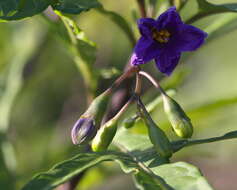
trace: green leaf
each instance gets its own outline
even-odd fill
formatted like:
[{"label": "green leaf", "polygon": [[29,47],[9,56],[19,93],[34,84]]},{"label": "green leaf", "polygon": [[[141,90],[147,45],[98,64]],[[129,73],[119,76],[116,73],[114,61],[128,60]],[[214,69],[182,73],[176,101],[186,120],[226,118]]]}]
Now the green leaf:
[{"label": "green leaf", "polygon": [[205,0],[197,0],[198,5],[200,10],[203,12],[210,13],[210,12],[213,13],[230,12],[237,12],[237,3],[227,4],[223,4],[217,5],[210,3]]},{"label": "green leaf", "polygon": [[200,118],[205,118],[205,116],[212,114],[214,112],[227,107],[233,105],[237,103],[237,97],[233,97],[229,98],[225,98],[212,102],[206,103],[202,105],[191,110],[188,110],[188,114],[189,114],[191,118],[202,119]]},{"label": "green leaf", "polygon": [[134,174],[135,184],[138,189],[143,190],[162,190],[154,181],[151,177],[145,174],[147,173],[141,172]]},{"label": "green leaf", "polygon": [[[44,172],[37,175],[27,184],[23,187],[23,190],[48,190],[53,189],[59,185],[69,180],[81,172],[103,161],[109,161],[113,160],[118,161],[121,163],[125,163],[127,167],[127,168],[132,167],[134,167],[134,163],[130,158],[130,157],[124,154],[113,153],[109,152],[111,153],[83,153],[79,154],[73,158],[63,162],[56,165],[51,169],[47,172]],[[131,171],[128,168],[127,171]]]},{"label": "green leaf", "polygon": [[203,0],[196,0],[196,1],[198,5],[198,12],[186,21],[186,23],[190,24],[198,20],[207,16],[220,13],[233,12],[237,12],[237,3],[227,4],[218,4],[218,5],[207,2],[209,1]]},{"label": "green leaf", "polygon": [[135,173],[136,186],[141,190],[171,190],[169,189],[178,190],[209,190],[213,190],[213,189],[204,177],[203,177],[198,168],[190,164],[183,162],[178,162],[174,163],[161,165],[152,170],[154,173],[164,179],[170,186],[170,187],[164,189],[159,187],[153,178],[150,178],[146,173],[140,172],[136,174]]},{"label": "green leaf", "polygon": [[[118,163],[123,171],[127,173],[133,172],[135,176],[136,181],[138,189],[151,190],[160,190],[189,190],[193,187],[197,190],[211,190],[211,188],[206,181],[201,175],[197,168],[186,163],[182,163],[166,164],[164,166],[164,162],[153,150],[145,149],[144,151],[137,147],[130,147],[130,151],[123,147],[123,151],[126,151],[126,153],[119,152],[83,153],[79,154],[73,158],[58,164],[48,171],[39,174],[32,178],[32,180],[24,186],[22,190],[43,190],[49,190],[53,189],[59,185],[69,180],[83,171],[100,163],[104,161],[114,161]],[[140,144],[141,147],[145,144]],[[141,139],[137,139],[138,141]]]},{"label": "green leaf", "polygon": [[62,13],[75,14],[79,14],[84,11],[88,11],[89,9],[94,8],[101,6],[101,4],[96,0],[58,0],[57,3],[53,4],[53,8],[62,12]]},{"label": "green leaf", "polygon": [[205,30],[208,34],[208,36],[207,40],[210,41],[214,39],[225,35],[237,29],[237,14],[224,14],[226,15],[221,15],[221,16],[217,18],[205,28]]},{"label": "green leaf", "polygon": [[69,180],[73,177],[77,175],[81,172],[104,161],[114,161],[119,163],[124,172],[128,173],[129,172],[136,172],[140,171],[144,173],[149,176],[154,178],[155,184],[157,186],[168,187],[164,180],[158,176],[151,176],[151,174],[143,169],[138,161],[135,161],[132,156],[124,153],[114,152],[106,152],[102,153],[82,153],[71,159],[58,164],[51,169],[47,172],[44,172],[37,175],[28,183],[24,186],[22,190],[49,190],[53,189],[59,185]]},{"label": "green leaf", "polygon": [[100,13],[104,14],[106,17],[111,19],[114,23],[118,25],[122,31],[126,34],[132,45],[133,47],[136,43],[136,40],[134,36],[133,32],[128,22],[120,15],[112,11],[105,10],[103,7],[101,7],[97,9]]},{"label": "green leaf", "polygon": [[0,20],[15,20],[22,19],[24,18],[33,16],[40,13],[46,9],[50,4],[50,1],[46,0],[1,0],[0,3]]},{"label": "green leaf", "polygon": [[[203,177],[198,168],[187,163],[182,162],[167,164],[163,164],[166,162],[160,158],[155,151],[147,135],[135,134],[128,130],[121,128],[118,133],[115,137],[114,142],[118,147],[122,147],[121,150],[127,150],[128,153],[134,157],[137,161],[141,162],[148,168],[157,176],[161,177],[171,187],[164,188],[164,190],[170,189],[181,190],[188,190],[192,189],[199,190],[212,190],[211,186],[208,184],[207,180]],[[158,190],[161,188],[157,184],[156,180],[142,171],[134,174],[136,182],[136,186],[141,190]],[[232,137],[236,135],[236,133],[231,133]]]},{"label": "green leaf", "polygon": [[[96,47],[95,43],[91,41],[87,38],[85,34],[77,25],[75,21],[59,12],[60,11],[55,11],[60,17],[62,20],[67,30],[70,40],[65,40],[69,50],[76,64],[82,75],[85,82],[88,87],[89,91],[94,94],[95,91],[97,86],[97,73],[92,67],[96,59]],[[60,35],[61,39],[65,37]]]},{"label": "green leaf", "polygon": [[161,177],[171,186],[176,190],[193,190],[191,189],[200,190],[212,190],[212,187],[208,184],[207,180],[203,177],[198,168],[190,164],[183,162],[175,162],[177,163],[165,164],[160,166],[152,170],[155,174],[160,176]]}]

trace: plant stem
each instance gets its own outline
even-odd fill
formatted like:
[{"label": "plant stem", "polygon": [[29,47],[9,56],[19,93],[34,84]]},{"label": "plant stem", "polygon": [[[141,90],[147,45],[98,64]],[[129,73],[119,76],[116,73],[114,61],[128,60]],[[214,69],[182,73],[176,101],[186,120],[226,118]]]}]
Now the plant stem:
[{"label": "plant stem", "polygon": [[214,137],[205,139],[191,140],[186,140],[176,141],[172,142],[173,148],[175,152],[176,152],[185,147],[190,146],[196,145],[200,144],[209,143],[225,140],[237,138],[237,131],[231,131],[233,132],[229,132],[224,135],[218,137]]},{"label": "plant stem", "polygon": [[135,73],[139,71],[141,69],[137,66],[133,66],[131,67],[127,70],[113,83],[104,93],[109,94],[121,84],[125,79],[129,78]]},{"label": "plant stem", "polygon": [[75,63],[82,75],[87,91],[88,103],[90,103],[94,96],[95,91],[97,86],[97,76],[92,67],[91,64],[86,63],[81,57],[80,52],[77,45],[78,43],[78,41],[75,34],[74,35],[73,29],[68,22],[66,17],[60,13],[56,12],[58,14],[62,21],[68,33],[71,43],[67,43],[69,49]]},{"label": "plant stem", "polygon": [[115,119],[116,120],[121,117],[122,114],[126,111],[130,104],[134,102],[135,98],[135,96],[132,96],[127,102],[120,110],[112,119]]},{"label": "plant stem", "polygon": [[210,15],[210,13],[208,13],[198,12],[198,13],[194,15],[185,22],[187,24],[191,24],[204,17]]},{"label": "plant stem", "polygon": [[135,91],[134,89],[135,94],[140,95],[141,91],[142,84],[141,81],[141,77],[138,72],[137,74],[136,72],[136,84]]},{"label": "plant stem", "polygon": [[[127,109],[130,104],[134,102],[135,99],[136,101],[137,97],[138,95],[139,97],[141,90],[141,78],[139,74],[138,73],[137,71],[136,75],[136,85],[134,93],[135,91],[135,93],[120,110],[112,119],[118,119]],[[140,68],[138,67],[135,68],[138,69]],[[134,70],[136,71],[138,70]]]},{"label": "plant stem", "polygon": [[225,11],[217,11],[219,12],[215,11],[205,12],[200,11],[187,20],[186,21],[185,23],[187,24],[191,24],[199,20],[200,19],[205,18],[203,17],[214,15],[212,14],[217,14],[227,12]]},{"label": "plant stem", "polygon": [[153,78],[150,74],[144,71],[139,71],[139,74],[143,76],[149,80],[160,92],[162,94],[167,95],[165,91],[163,90],[158,81]]},{"label": "plant stem", "polygon": [[145,0],[137,0],[137,4],[138,4],[141,16],[142,17],[144,18],[147,17],[146,8],[145,4]]}]

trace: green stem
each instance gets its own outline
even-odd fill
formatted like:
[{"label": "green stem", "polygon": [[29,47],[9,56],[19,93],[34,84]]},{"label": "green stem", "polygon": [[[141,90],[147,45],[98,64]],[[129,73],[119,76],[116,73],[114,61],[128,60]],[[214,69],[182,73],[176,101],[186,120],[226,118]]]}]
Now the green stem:
[{"label": "green stem", "polygon": [[187,24],[191,24],[197,21],[198,20],[210,15],[212,13],[205,12],[207,13],[203,12],[198,12],[198,13],[194,15],[185,22]]},{"label": "green stem", "polygon": [[130,26],[130,25],[125,18],[124,18],[119,14],[115,12],[107,10],[102,7],[96,9],[97,11],[103,14],[117,25],[124,33],[127,37],[130,42],[132,47],[134,47],[136,44],[136,39],[132,30]]},{"label": "green stem", "polygon": [[209,143],[225,140],[237,138],[237,131],[231,131],[233,132],[229,132],[224,135],[218,137],[214,137],[205,139],[191,140],[184,140],[176,141],[172,142],[172,144],[174,152],[176,152],[185,147],[196,145],[200,144]]},{"label": "green stem", "polygon": [[207,16],[210,16],[214,14],[218,14],[226,12],[227,11],[212,11],[206,12],[200,11],[187,20],[186,21],[185,23],[187,24],[191,24]]},{"label": "green stem", "polygon": [[84,80],[85,85],[87,89],[88,98],[88,102],[90,102],[94,96],[96,90],[97,84],[97,76],[93,69],[91,65],[82,60],[80,53],[80,51],[77,46],[78,41],[75,34],[74,35],[73,29],[69,24],[64,16],[57,12],[57,13],[60,17],[68,33],[69,37],[71,41],[71,44],[68,44],[69,48],[68,48],[70,51],[73,57],[73,59],[76,64],[76,65],[81,73]]}]

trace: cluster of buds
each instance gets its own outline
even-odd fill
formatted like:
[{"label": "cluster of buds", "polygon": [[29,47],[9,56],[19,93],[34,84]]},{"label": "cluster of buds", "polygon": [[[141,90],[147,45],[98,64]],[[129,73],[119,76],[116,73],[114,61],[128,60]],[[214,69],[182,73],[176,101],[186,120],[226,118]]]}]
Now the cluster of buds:
[{"label": "cluster of buds", "polygon": [[71,136],[73,144],[80,145],[87,144],[91,142],[91,146],[93,151],[101,151],[106,150],[112,141],[115,134],[117,130],[118,122],[119,119],[122,114],[127,108],[133,99],[130,99],[127,104],[125,104],[121,110],[110,120],[101,126],[101,123],[106,112],[109,99],[114,89],[115,89],[119,86],[121,82],[135,73],[139,70],[140,67],[134,66],[129,69],[112,84],[112,86],[103,93],[94,99],[85,113],[80,116],[80,117],[74,125],[71,131]]},{"label": "cluster of buds", "polygon": [[[127,129],[133,127],[137,119],[142,119],[147,127],[148,129],[148,135],[152,144],[154,145],[154,148],[161,157],[169,159],[173,153],[172,147],[170,141],[164,132],[152,119],[149,113],[143,103],[140,97],[141,83],[141,77],[142,75],[149,79],[155,86],[160,91],[163,102],[165,112],[167,115],[172,127],[174,132],[181,138],[190,138],[193,132],[193,128],[190,120],[181,107],[178,103],[169,96],[167,94],[160,86],[158,82],[148,74],[138,68],[138,66],[133,66],[134,68],[130,69],[129,74],[123,74],[117,81],[122,81],[121,78],[125,79],[124,75],[129,77],[132,73],[136,73],[138,77],[137,76],[136,87],[134,94],[130,99],[123,107],[113,118],[106,122],[101,126],[101,122],[105,114],[106,110],[112,90],[110,89],[106,91],[96,98],[94,100],[91,104],[87,110],[79,119],[74,126],[71,134],[73,143],[77,145],[85,144],[91,143],[92,150],[96,152],[105,151],[111,143],[116,133],[118,126],[119,119],[122,114],[126,110],[130,103],[137,102],[138,114],[124,120],[123,124]],[[113,84],[112,86],[114,89],[116,85]]]},{"label": "cluster of buds", "polygon": [[[126,119],[123,124],[127,129],[135,125],[135,121],[140,118],[143,120],[148,129],[148,133],[150,140],[158,154],[164,158],[168,158],[172,156],[173,152],[171,144],[167,136],[156,124],[153,120],[140,99],[141,85],[141,79],[139,76],[143,75],[152,82],[155,87],[159,89],[162,97],[165,112],[176,136],[183,138],[190,138],[193,133],[193,127],[191,121],[177,102],[167,95],[167,94],[156,81],[147,73],[140,71],[140,65],[147,63],[154,59],[157,67],[161,72],[167,75],[171,74],[179,62],[182,52],[189,51],[193,51],[200,47],[204,42],[208,34],[197,28],[183,23],[175,7],[172,7],[160,15],[156,20],[151,18],[143,18],[138,21],[138,26],[141,36],[136,45],[130,60],[131,68],[126,72],[105,92],[94,100],[85,113],[81,116],[72,129],[72,140],[74,144],[78,145],[91,142],[92,151],[103,151],[107,149],[116,133],[118,126],[118,121],[121,115],[126,109],[131,102],[136,101],[138,106],[138,115],[134,117]],[[101,126],[101,122],[105,113],[109,98],[113,89],[114,89],[125,79],[129,77],[136,72],[137,79],[135,91],[133,96],[113,118]]]}]

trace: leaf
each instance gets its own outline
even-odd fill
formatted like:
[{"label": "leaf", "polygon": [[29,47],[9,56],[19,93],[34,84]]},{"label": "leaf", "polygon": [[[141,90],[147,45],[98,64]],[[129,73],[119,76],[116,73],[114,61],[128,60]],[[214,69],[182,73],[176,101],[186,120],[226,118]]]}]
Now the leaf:
[{"label": "leaf", "polygon": [[[142,171],[146,175],[150,175],[139,166],[139,163],[134,160],[131,156],[124,153],[114,152],[105,152],[103,153],[82,153],[71,159],[56,165],[51,169],[47,172],[44,172],[37,175],[28,183],[24,186],[22,190],[49,190],[53,189],[59,185],[69,180],[73,177],[77,175],[81,172],[101,162],[106,161],[115,161],[119,163],[124,172],[128,173],[129,172],[135,172]],[[162,183],[162,186],[167,186],[163,179],[155,175],[155,185],[158,186]],[[157,179],[159,181],[157,184]]]},{"label": "leaf", "polygon": [[[134,167],[134,163],[130,158],[130,157],[125,154],[121,154],[108,152],[109,153],[83,153],[79,154],[73,158],[63,162],[56,165],[51,169],[47,172],[44,172],[37,175],[27,184],[24,186],[22,190],[48,190],[53,189],[59,185],[69,180],[81,172],[103,161],[107,161],[116,160],[120,162],[121,163],[125,163],[127,167],[127,168],[132,167]],[[127,171],[131,171],[128,168]]]},{"label": "leaf", "polygon": [[[97,74],[95,70],[92,67],[96,59],[96,47],[95,43],[91,41],[87,38],[85,34],[77,25],[75,21],[59,12],[60,11],[55,11],[60,17],[62,20],[67,30],[70,40],[66,40],[66,45],[67,45],[78,68],[83,76],[84,80],[90,91],[90,92],[94,93],[97,86]],[[60,36],[62,40],[64,36]]]},{"label": "leaf", "polygon": [[11,20],[15,20],[22,19],[24,18],[33,16],[40,13],[46,9],[50,4],[50,1],[48,0],[1,0],[0,3],[0,20],[6,20],[4,21]]},{"label": "leaf", "polygon": [[104,14],[107,18],[110,18],[113,22],[119,26],[122,31],[126,34],[132,45],[133,47],[136,43],[136,40],[134,36],[133,32],[128,22],[120,15],[112,11],[105,10],[103,7],[101,7],[97,9],[100,13]]},{"label": "leaf", "polygon": [[[150,190],[156,189],[169,190],[190,190],[191,187],[195,187],[198,190],[211,190],[211,189],[207,182],[201,175],[197,168],[186,163],[164,164],[164,160],[157,155],[153,150],[135,147],[130,147],[131,152],[125,148],[126,153],[118,152],[110,152],[112,151],[97,153],[81,153],[73,158],[56,165],[51,169],[47,172],[40,173],[31,179],[30,182],[25,185],[22,190],[43,190],[49,190],[53,189],[59,185],[69,180],[83,171],[100,163],[104,161],[114,161],[118,163],[124,172],[128,173],[133,172],[134,175],[137,182],[137,186],[139,189]],[[135,139],[139,141],[141,139]],[[140,142],[140,146],[144,146],[142,145]]]},{"label": "leaf", "polygon": [[[187,163],[181,162],[169,164],[163,164],[166,162],[160,158],[155,151],[147,135],[135,134],[128,130],[121,128],[116,136],[115,135],[114,143],[123,149],[125,149],[137,160],[141,162],[148,168],[157,176],[161,177],[166,183],[176,190],[189,190],[193,189],[198,190],[212,190],[211,186],[208,184],[207,180],[203,177],[198,168]],[[154,179],[147,175],[147,173],[140,172],[133,175],[136,181],[136,186],[141,190],[159,190],[159,186],[157,186],[157,182]],[[235,134],[229,134],[234,136]],[[169,189],[169,187],[166,188]]]},{"label": "leaf", "polygon": [[76,14],[80,14],[81,12],[90,10],[91,8],[95,8],[101,6],[101,4],[96,0],[57,0],[57,1],[53,6],[52,5],[53,9],[63,12],[61,13]]},{"label": "leaf", "polygon": [[237,3],[227,4],[223,4],[217,5],[210,3],[205,0],[197,0],[198,5],[200,10],[203,12],[215,13],[228,12],[237,12]]},{"label": "leaf", "polygon": [[198,13],[194,15],[185,22],[189,24],[190,24],[204,17],[214,14],[230,12],[237,12],[237,3],[227,4],[218,4],[218,5],[207,2],[209,1],[203,0],[196,0],[196,1],[198,5]]},{"label": "leaf", "polygon": [[198,107],[188,111],[188,115],[189,114],[191,118],[195,118],[194,117],[199,119],[201,118],[205,118],[205,116],[212,114],[214,112],[219,110],[220,109],[227,108],[225,107],[233,105],[237,103],[237,97],[234,97],[230,98],[225,98],[218,100],[214,102],[205,103],[204,105],[201,105]]},{"label": "leaf", "polygon": [[139,173],[134,174],[134,178],[136,187],[141,190],[163,190],[158,186],[157,186],[153,180],[143,172],[139,172]]},{"label": "leaf", "polygon": [[205,30],[208,34],[208,36],[207,40],[210,41],[216,38],[220,37],[229,33],[237,29],[237,14],[224,14],[226,15],[222,15],[216,19],[205,28]]},{"label": "leaf", "polygon": [[176,190],[204,190],[212,190],[212,187],[208,184],[207,180],[203,177],[198,168],[190,164],[183,162],[175,162],[177,163],[165,164],[160,166],[152,170],[155,174],[160,176],[161,177],[171,186]]},{"label": "leaf", "polygon": [[[164,180],[171,186],[164,190],[166,190],[170,189],[177,190],[213,190],[213,189],[204,177],[203,177],[198,168],[190,164],[183,162],[177,162],[175,163],[161,165],[152,170],[154,173],[164,179]],[[140,172],[136,174],[135,173],[136,186],[141,190],[160,190],[160,188],[157,184],[154,179],[149,177],[146,173]]]}]

